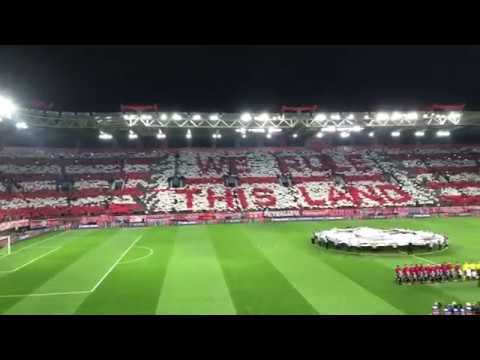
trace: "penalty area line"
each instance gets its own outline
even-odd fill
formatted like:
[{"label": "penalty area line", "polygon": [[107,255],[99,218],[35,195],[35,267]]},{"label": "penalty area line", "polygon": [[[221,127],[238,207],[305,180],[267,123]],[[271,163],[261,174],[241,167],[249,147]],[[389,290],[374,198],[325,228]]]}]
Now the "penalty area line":
[{"label": "penalty area line", "polygon": [[15,251],[12,251],[11,254],[5,254],[1,256],[0,255],[0,259],[2,259],[8,256],[11,256],[29,248],[36,247],[40,244],[64,234],[66,232],[60,232],[60,233],[47,237],[47,238],[24,247],[22,247],[19,249]]},{"label": "penalty area line", "polygon": [[[67,295],[71,295],[88,294],[94,292],[98,287],[113,270],[119,263],[132,247],[141,239],[143,235],[138,236],[132,243],[121,255],[115,262],[107,271],[95,285],[92,289],[78,291],[60,292],[40,293],[22,294],[0,295],[0,298],[12,298],[33,297],[52,296]],[[49,253],[59,249],[57,248],[49,252]],[[47,254],[41,255],[43,256],[48,255]],[[22,267],[27,265],[25,263]]]},{"label": "penalty area line", "polygon": [[55,248],[35,258],[11,270],[8,270],[0,271],[0,273],[11,273],[15,272],[36,261],[44,257],[57,250],[61,248],[61,246],[56,248]]}]

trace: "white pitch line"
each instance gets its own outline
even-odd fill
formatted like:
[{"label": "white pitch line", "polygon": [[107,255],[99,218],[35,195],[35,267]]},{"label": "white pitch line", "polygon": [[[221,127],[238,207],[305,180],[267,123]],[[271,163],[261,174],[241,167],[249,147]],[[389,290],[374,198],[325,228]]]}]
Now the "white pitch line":
[{"label": "white pitch line", "polygon": [[423,260],[429,263],[434,264],[435,264],[435,262],[428,259],[424,258],[414,255],[412,256],[421,260]]},{"label": "white pitch line", "polygon": [[435,264],[435,262],[425,258],[423,258],[413,254],[410,254],[403,252],[405,254],[416,258],[427,262],[433,264]]},{"label": "white pitch line", "polygon": [[54,248],[51,246],[46,245],[48,246],[37,246],[34,248],[45,249],[50,249]]},{"label": "white pitch line", "polygon": [[23,264],[16,268],[12,270],[10,270],[0,271],[0,273],[11,273],[15,272],[32,263],[38,260],[43,257],[44,257],[57,250],[61,248],[61,246],[60,246],[45,253],[31,260],[24,264]]},{"label": "white pitch line", "polygon": [[[92,293],[104,280],[114,268],[135,244],[140,240],[143,235],[141,235],[134,240],[134,241],[116,261],[102,277],[92,289],[79,291],[62,292],[40,293],[22,294],[0,295],[0,298],[8,298],[29,297],[55,296],[60,295],[70,295],[85,294]],[[44,254],[43,256],[48,254]]]},{"label": "white pitch line", "polygon": [[[62,232],[49,237],[48,237],[45,239],[38,242],[36,242],[27,246],[23,247],[16,251],[12,251],[10,255],[8,256],[10,256],[17,253],[29,248],[35,247],[40,244],[57,237],[58,236],[64,234],[64,232]],[[7,256],[9,254],[5,254],[0,257],[0,259],[1,259]]]},{"label": "white pitch line", "polygon": [[143,234],[139,236],[132,242],[132,243],[122,254],[109,269],[95,285],[91,290],[91,292],[95,291],[97,288],[104,280],[110,273],[118,264],[122,259],[135,244],[142,238]]},{"label": "white pitch line", "polygon": [[146,249],[150,252],[149,253],[145,255],[138,258],[137,258],[123,262],[120,262],[119,265],[127,264],[139,261],[150,256],[154,253],[153,249],[152,249],[148,247],[138,246],[135,248],[141,248]]},{"label": "white pitch line", "polygon": [[62,292],[42,293],[21,294],[5,295],[0,295],[0,298],[5,298],[26,297],[38,297],[45,296],[66,295],[85,294],[93,292],[90,290],[86,290],[84,291],[80,291]]},{"label": "white pitch line", "polygon": [[16,251],[12,252],[12,254],[17,253],[26,249],[37,246],[38,245],[52,239],[64,234],[64,232],[61,232],[45,239],[30,245],[23,247]]}]

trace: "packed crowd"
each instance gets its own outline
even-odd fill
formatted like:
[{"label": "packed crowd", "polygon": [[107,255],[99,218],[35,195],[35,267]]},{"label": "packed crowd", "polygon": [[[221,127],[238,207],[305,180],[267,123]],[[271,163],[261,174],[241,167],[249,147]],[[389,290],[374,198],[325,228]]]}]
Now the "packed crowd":
[{"label": "packed crowd", "polygon": [[[453,147],[449,148],[427,147],[406,148],[342,147],[317,149],[297,148],[267,148],[215,150],[182,149],[177,151],[127,152],[76,152],[69,150],[22,149],[6,148],[0,151],[0,217],[17,216],[43,216],[51,210],[76,208],[75,213],[88,214],[90,209],[100,212],[112,204],[137,205],[126,208],[151,213],[225,211],[233,212],[269,209],[273,210],[411,207],[480,204],[480,172],[476,169],[479,160],[480,148]],[[123,189],[136,189],[141,191],[133,195],[112,195],[113,183],[121,181]],[[174,176],[184,177],[186,186],[182,188],[170,188],[168,180]],[[226,175],[236,176],[239,180],[238,186],[232,188],[223,183]],[[59,184],[65,181],[70,183],[75,196],[59,189]],[[293,183],[287,188],[279,183],[279,175],[287,175]],[[99,192],[92,196],[91,189],[95,189]]]},{"label": "packed crowd", "polygon": [[430,264],[424,265],[420,264],[410,265],[405,265],[401,268],[398,264],[395,269],[395,281],[399,284],[417,284],[452,281],[459,281],[478,280],[480,277],[480,262],[476,263],[466,263],[462,264],[458,263],[445,262],[441,264]]}]

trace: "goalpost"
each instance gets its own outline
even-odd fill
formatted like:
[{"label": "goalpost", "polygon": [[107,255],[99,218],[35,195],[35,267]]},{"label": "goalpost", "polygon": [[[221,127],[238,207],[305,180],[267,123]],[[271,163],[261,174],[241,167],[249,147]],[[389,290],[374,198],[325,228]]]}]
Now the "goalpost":
[{"label": "goalpost", "polygon": [[7,236],[0,236],[0,255],[10,255],[11,253],[11,238],[8,234]]}]

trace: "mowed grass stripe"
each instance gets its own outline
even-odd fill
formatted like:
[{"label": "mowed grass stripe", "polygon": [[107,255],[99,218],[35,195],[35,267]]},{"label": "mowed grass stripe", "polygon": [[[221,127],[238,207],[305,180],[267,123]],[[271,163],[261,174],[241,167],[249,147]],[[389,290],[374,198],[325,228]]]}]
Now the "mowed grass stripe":
[{"label": "mowed grass stripe", "polygon": [[[328,257],[327,262],[332,266],[338,269],[368,290],[381,296],[388,302],[394,306],[409,314],[424,314],[429,311],[434,301],[462,301],[461,293],[456,291],[447,293],[445,284],[407,286],[400,286],[394,283],[394,274],[393,269],[397,265],[420,263],[419,259],[409,255],[396,257],[386,256],[368,256],[339,255]],[[449,236],[451,246],[447,251],[430,255],[425,255],[426,259],[436,262],[460,260],[462,263],[469,252],[464,249],[471,249],[473,244],[469,244],[465,235],[470,233],[479,225],[472,222],[472,218],[442,218],[420,219],[406,219],[369,220],[361,222],[361,226],[369,226],[383,228],[406,228],[420,230],[431,231]],[[348,262],[351,266],[343,266]],[[358,226],[358,221],[353,225]]]},{"label": "mowed grass stripe", "polygon": [[[480,220],[476,218],[432,218],[427,219],[406,219],[305,222],[174,227],[139,229],[105,229],[72,231],[41,243],[48,235],[15,244],[12,250],[25,248],[23,252],[10,256],[3,269],[11,269],[60,245],[62,248],[14,273],[0,275],[0,295],[20,291],[27,294],[42,293],[46,290],[77,289],[76,284],[91,288],[139,234],[145,232],[144,238],[140,240],[106,278],[94,293],[88,294],[0,299],[0,312],[12,314],[56,314],[60,313],[113,314],[192,313],[207,313],[206,295],[219,300],[218,305],[211,305],[212,312],[227,305],[227,296],[223,295],[226,287],[237,314],[283,314],[308,313],[335,314],[428,314],[434,301],[451,302],[478,301],[478,288],[476,282],[434,284],[430,285],[398,286],[393,281],[393,267],[422,261],[407,255],[389,256],[351,255],[311,246],[309,241],[312,231],[317,230],[349,226],[396,227],[429,230],[449,235],[451,245],[448,251],[423,257],[436,262],[447,261],[480,261],[480,242],[476,237]],[[140,245],[155,250],[153,255],[128,263],[150,252]]]},{"label": "mowed grass stripe", "polygon": [[[407,314],[416,314],[421,315],[429,312],[433,302],[444,298],[440,289],[424,285],[414,286],[413,287],[408,285],[400,286],[394,282],[393,268],[379,263],[378,260],[366,257],[344,258],[349,256],[335,254],[332,256],[324,257],[324,261],[330,266],[349,278],[363,288],[381,298],[386,302]],[[350,294],[354,302],[356,297],[356,293],[351,291],[351,289],[346,289]],[[456,297],[448,301],[460,301]]]},{"label": "mowed grass stripe", "polygon": [[157,308],[157,314],[236,314],[235,309],[219,263],[215,254],[215,250],[209,236],[207,225],[185,227],[176,232],[174,250],[168,266],[166,276]]},{"label": "mowed grass stripe", "polygon": [[[447,218],[406,219],[388,220],[383,221],[384,227],[391,227],[396,226],[406,228],[430,231],[441,234],[448,235],[450,245],[448,250],[433,254],[392,258],[386,257],[376,257],[374,262],[384,265],[385,277],[393,276],[393,268],[397,265],[421,263],[425,264],[431,261],[437,263],[458,261],[462,263],[469,261],[480,261],[480,243],[475,236],[478,231],[479,219],[474,217],[452,217]],[[476,282],[450,282],[446,283],[427,284],[411,286],[400,286],[394,285],[393,294],[388,294],[392,300],[402,303],[407,312],[414,314],[424,314],[425,306],[429,307],[435,301],[455,301],[459,302],[472,301],[477,298],[478,288]]]},{"label": "mowed grass stripe", "polygon": [[[477,238],[479,219],[472,217],[456,217],[458,218],[428,219],[421,219],[421,222],[416,219],[402,219],[401,225],[408,228],[431,231],[449,236],[450,245],[448,250],[433,254],[415,256],[415,255],[394,259],[385,258],[376,260],[392,269],[395,265],[411,264],[415,263],[422,264],[427,264],[429,260],[436,263],[447,262],[453,262],[457,261],[461,263],[472,261],[475,262],[480,262],[480,242]],[[416,287],[429,288],[433,294],[429,300],[441,302],[443,298],[458,302],[473,301],[478,298],[478,287],[476,282],[450,282],[445,283],[426,284],[415,286],[406,286],[411,290],[402,290],[415,296],[418,291]],[[415,313],[420,313],[421,309],[417,309]]]},{"label": "mowed grass stripe", "polygon": [[208,229],[215,248],[218,260],[221,265],[226,282],[229,288],[230,294],[238,314],[317,314],[314,308],[268,260],[251,242],[250,238],[243,232],[238,230],[238,225],[212,225]]},{"label": "mowed grass stripe", "polygon": [[[255,231],[249,227],[244,230],[247,234],[255,233],[255,237],[252,241],[290,282],[315,308],[321,314],[404,314],[401,310],[370,291],[324,261],[323,256],[333,256],[329,254],[322,254],[321,250],[310,244],[308,233],[303,232],[300,226],[290,223],[265,225],[262,229],[257,227]],[[345,262],[347,267],[348,258]]]},{"label": "mowed grass stripe", "polygon": [[[360,286],[401,311],[410,314],[425,314],[425,309],[430,309],[432,303],[446,298],[450,301],[461,301],[464,297],[459,298],[460,292],[454,290],[447,294],[449,286],[441,285],[399,286],[393,282],[393,270],[396,264],[410,264],[420,262],[416,259],[408,256],[400,256],[396,257],[386,256],[351,255],[319,248],[315,248],[327,265],[349,278]],[[448,254],[444,253],[428,256],[428,258],[438,262],[461,258],[468,255],[461,249],[470,249],[472,244],[465,244],[465,238],[462,238],[460,228],[467,227],[466,233],[471,233],[470,225],[476,226],[470,219],[460,218],[436,219],[398,219],[355,221],[344,221],[331,223],[327,222],[307,224],[298,223],[280,224],[269,224],[264,230],[279,231],[291,227],[300,231],[310,228],[311,231],[334,227],[357,226],[369,226],[383,228],[401,227],[422,230],[427,230],[450,235],[451,247]],[[359,293],[350,288],[345,288],[344,292],[355,300]],[[468,286],[460,285],[464,293],[468,293]],[[367,307],[371,313],[376,313],[376,308]],[[349,306],[351,308],[356,302]]]},{"label": "mowed grass stripe", "polygon": [[[26,267],[16,272],[8,274],[0,278],[0,295],[30,294],[56,275],[83,256],[88,252],[93,252],[101,244],[96,237],[94,232],[86,234],[83,238],[70,241],[69,236],[76,237],[77,232],[64,232],[66,234],[58,238],[64,240],[64,244],[62,248]],[[0,298],[0,313],[4,313],[11,307],[21,300],[21,297],[11,298]],[[109,232],[113,235],[116,231]]]},{"label": "mowed grass stripe", "polygon": [[[64,231],[55,231],[57,232],[46,233],[33,238],[18,241],[11,244],[11,253],[10,255],[27,250],[27,249],[35,247],[52,240],[64,234]],[[0,259],[4,258],[8,258],[7,253],[7,248],[5,247],[0,250]]]},{"label": "mowed grass stripe", "polygon": [[[33,238],[17,241],[11,244],[11,250],[12,254],[19,252],[24,251],[24,249],[39,246],[45,243],[44,245],[48,246],[50,242],[51,242],[58,237],[62,237],[67,232],[70,236],[72,233],[76,233],[76,231],[55,231],[39,235]],[[83,236],[87,235],[94,232],[94,230],[83,230]],[[4,248],[1,252],[3,253]]]},{"label": "mowed grass stripe", "polygon": [[[76,310],[76,314],[155,314],[168,262],[172,252],[175,233],[178,227],[169,227],[167,228],[151,228],[143,230],[143,235],[136,245],[153,249],[153,254],[139,261],[128,262],[138,257],[138,252],[129,252],[93,293],[89,294]],[[126,233],[130,231],[133,237],[138,236],[138,232],[124,229]]]},{"label": "mowed grass stripe", "polygon": [[95,234],[100,244],[93,252],[86,252],[83,256],[50,279],[35,291],[35,293],[47,294],[72,292],[73,293],[62,295],[38,296],[26,297],[9,309],[8,313],[13,314],[27,313],[48,314],[52,312],[57,313],[69,314],[74,313],[82,301],[88,294],[77,292],[90,290],[98,282],[111,266],[125,250],[129,247],[132,242],[132,234],[122,231],[117,231],[112,234],[110,230],[105,230],[101,229]]},{"label": "mowed grass stripe", "polygon": [[0,257],[0,277],[4,276],[8,272],[20,267],[38,257],[43,255],[56,248],[63,245],[67,242],[71,240],[71,233],[66,238],[66,232],[57,232],[50,234],[38,237],[21,241],[12,246],[12,251],[10,255],[5,255]]}]

